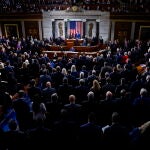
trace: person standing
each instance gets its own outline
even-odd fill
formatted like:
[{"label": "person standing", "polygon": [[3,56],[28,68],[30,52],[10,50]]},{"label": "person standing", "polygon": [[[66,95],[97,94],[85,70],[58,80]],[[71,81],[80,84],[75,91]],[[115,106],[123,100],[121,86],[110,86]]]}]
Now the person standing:
[{"label": "person standing", "polygon": [[76,40],[77,39],[80,39],[81,37],[81,35],[78,30],[75,35]]}]

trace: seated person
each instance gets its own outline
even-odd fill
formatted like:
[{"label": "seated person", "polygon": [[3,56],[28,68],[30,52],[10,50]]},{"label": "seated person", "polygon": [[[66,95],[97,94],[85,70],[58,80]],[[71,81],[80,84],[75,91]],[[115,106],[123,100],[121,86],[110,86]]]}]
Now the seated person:
[{"label": "seated person", "polygon": [[73,47],[72,47],[68,50],[74,52],[75,52],[75,48]]}]

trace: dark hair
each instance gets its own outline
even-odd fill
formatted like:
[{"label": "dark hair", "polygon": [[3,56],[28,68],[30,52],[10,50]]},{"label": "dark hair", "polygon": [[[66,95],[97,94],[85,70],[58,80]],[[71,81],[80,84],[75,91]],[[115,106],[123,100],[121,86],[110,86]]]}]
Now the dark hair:
[{"label": "dark hair", "polygon": [[68,78],[66,77],[63,78],[63,83],[67,84],[68,82]]},{"label": "dark hair", "polygon": [[120,121],[120,116],[118,112],[113,112],[112,115],[112,122],[116,122],[115,123]]},{"label": "dark hair", "polygon": [[8,125],[10,130],[16,130],[17,128],[17,122],[14,120],[10,120]]},{"label": "dark hair", "polygon": [[24,91],[22,90],[20,90],[18,91],[19,97],[23,97],[24,95]]},{"label": "dark hair", "polygon": [[88,118],[90,122],[95,122],[96,120],[96,116],[94,112],[90,112],[88,115]]},{"label": "dark hair", "polygon": [[51,102],[56,103],[58,102],[58,97],[57,93],[53,93],[51,96]]}]

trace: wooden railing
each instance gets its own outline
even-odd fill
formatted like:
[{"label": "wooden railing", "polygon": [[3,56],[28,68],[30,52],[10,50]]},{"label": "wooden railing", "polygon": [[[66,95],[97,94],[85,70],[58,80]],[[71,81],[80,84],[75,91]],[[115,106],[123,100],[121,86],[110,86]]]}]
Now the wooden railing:
[{"label": "wooden railing", "polygon": [[50,46],[46,48],[48,49],[43,50],[42,53],[47,53],[48,57],[51,59],[53,59],[55,54],[56,55],[58,56],[56,57],[61,57],[65,55],[66,56],[70,58],[75,56],[84,55],[82,54],[86,55],[90,55],[95,56],[99,53],[103,53],[103,52],[108,50],[104,48],[106,48],[106,45],[99,45],[95,46],[74,46],[75,50],[75,52],[69,51],[69,48],[66,46]]},{"label": "wooden railing", "polygon": [[[91,46],[72,46],[75,48],[75,52],[95,52],[106,48],[106,45],[99,44],[101,45]],[[63,46],[55,45],[57,46],[53,45],[51,45],[47,47],[46,51],[69,51],[70,49],[71,48],[67,46]]]}]

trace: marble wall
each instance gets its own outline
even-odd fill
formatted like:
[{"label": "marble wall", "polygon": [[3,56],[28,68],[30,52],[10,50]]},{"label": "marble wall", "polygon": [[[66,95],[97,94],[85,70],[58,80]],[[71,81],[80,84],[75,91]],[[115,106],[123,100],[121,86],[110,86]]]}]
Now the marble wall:
[{"label": "marble wall", "polygon": [[56,20],[55,23],[55,37],[60,37],[65,38],[65,25],[64,20]]},{"label": "marble wall", "polygon": [[50,39],[48,38],[53,37],[52,28],[52,20],[48,17],[44,17],[46,18],[43,18],[42,24],[43,34],[43,38],[45,38]]},{"label": "marble wall", "polygon": [[96,36],[96,20],[94,21],[86,21],[86,24],[85,31],[86,29],[85,34],[86,32],[85,36],[89,38],[97,37]]},{"label": "marble wall", "polygon": [[[105,42],[106,41],[109,39],[110,25],[110,16],[109,12],[105,12],[89,10],[85,10],[81,12],[68,12],[64,10],[60,10],[62,11],[57,11],[43,12],[43,28],[42,26],[43,33],[43,37],[48,39],[51,37],[55,36],[55,38],[62,36],[64,39],[65,37],[65,23],[68,19],[75,20],[79,19],[84,22],[85,22],[85,32],[86,36],[91,38],[96,36],[97,35],[96,26],[97,21],[99,24],[99,36],[102,36]],[[61,27],[63,31],[60,32],[59,26],[61,26]],[[52,25],[54,22],[54,26]],[[53,26],[54,28],[54,29],[52,28]],[[53,31],[54,30],[56,31]]]}]

